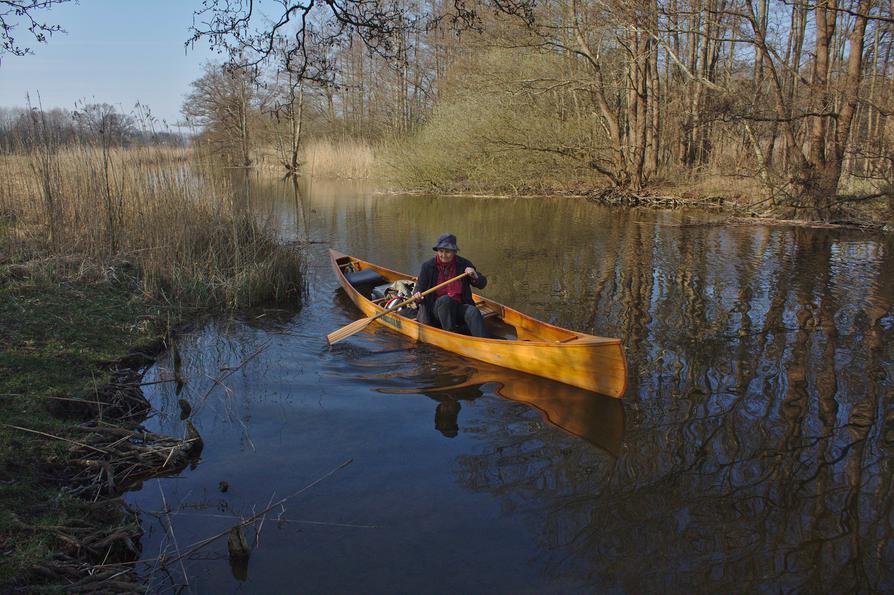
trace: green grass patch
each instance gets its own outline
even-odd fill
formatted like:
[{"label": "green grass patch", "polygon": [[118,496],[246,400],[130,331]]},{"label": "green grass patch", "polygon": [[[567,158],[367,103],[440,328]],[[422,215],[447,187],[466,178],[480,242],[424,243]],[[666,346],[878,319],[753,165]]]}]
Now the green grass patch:
[{"label": "green grass patch", "polygon": [[[71,437],[71,420],[54,416],[49,407],[56,397],[90,399],[96,390],[111,379],[106,365],[125,356],[135,347],[157,341],[163,329],[153,321],[164,320],[164,312],[134,294],[128,283],[111,280],[69,281],[55,283],[44,277],[13,275],[8,268],[0,268],[0,424],[22,427],[61,437]],[[54,466],[64,459],[70,445],[64,442],[0,425],[0,590],[27,577],[31,565],[49,556],[59,546],[52,531],[23,529],[21,523],[33,527],[68,526],[87,516],[83,501],[64,494],[52,472]]]}]

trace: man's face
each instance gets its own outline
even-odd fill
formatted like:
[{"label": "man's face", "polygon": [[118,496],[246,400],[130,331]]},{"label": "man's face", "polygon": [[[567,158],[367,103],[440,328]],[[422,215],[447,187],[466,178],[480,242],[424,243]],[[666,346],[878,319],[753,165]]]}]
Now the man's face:
[{"label": "man's face", "polygon": [[437,249],[437,256],[439,261],[444,264],[451,262],[455,256],[455,251],[446,249]]}]

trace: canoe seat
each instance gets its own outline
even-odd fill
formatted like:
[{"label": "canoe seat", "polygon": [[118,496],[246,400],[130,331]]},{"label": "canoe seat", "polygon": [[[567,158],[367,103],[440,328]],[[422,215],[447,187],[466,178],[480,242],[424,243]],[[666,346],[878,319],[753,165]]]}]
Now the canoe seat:
[{"label": "canoe seat", "polygon": [[481,313],[483,318],[486,319],[497,315],[498,311],[490,306],[483,302],[478,302],[476,305]]},{"label": "canoe seat", "polygon": [[387,280],[374,270],[370,269],[361,269],[361,270],[345,273],[345,277],[352,286],[356,287],[366,285],[377,285]]}]

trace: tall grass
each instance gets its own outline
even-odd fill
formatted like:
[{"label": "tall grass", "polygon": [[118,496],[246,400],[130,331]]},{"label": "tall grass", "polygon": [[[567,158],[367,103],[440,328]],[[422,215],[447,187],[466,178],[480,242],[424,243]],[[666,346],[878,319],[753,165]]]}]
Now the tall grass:
[{"label": "tall grass", "polygon": [[48,136],[29,150],[0,157],[0,263],[37,269],[49,263],[63,264],[70,269],[131,266],[140,278],[140,287],[147,296],[185,308],[242,308],[270,301],[281,301],[298,294],[302,272],[295,254],[280,244],[245,205],[227,176],[218,174],[205,163],[197,162],[189,149],[164,147],[111,148],[99,142],[60,147]]},{"label": "tall grass", "polygon": [[309,176],[357,179],[367,179],[372,178],[375,170],[375,149],[370,144],[360,141],[347,138],[338,140],[329,138],[320,138],[307,141],[303,150],[302,162],[303,166],[302,173]]}]

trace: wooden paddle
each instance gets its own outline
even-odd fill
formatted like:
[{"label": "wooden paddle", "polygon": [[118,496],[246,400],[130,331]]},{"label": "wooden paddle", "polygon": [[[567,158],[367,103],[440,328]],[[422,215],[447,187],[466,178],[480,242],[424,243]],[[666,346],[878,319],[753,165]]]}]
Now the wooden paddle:
[{"label": "wooden paddle", "polygon": [[347,325],[327,335],[327,340],[330,346],[364,329],[371,323],[381,317],[398,310],[408,304],[453,282],[460,280],[469,274],[465,272],[457,276],[433,287],[415,296],[415,294],[406,300],[374,316],[358,320]]}]

